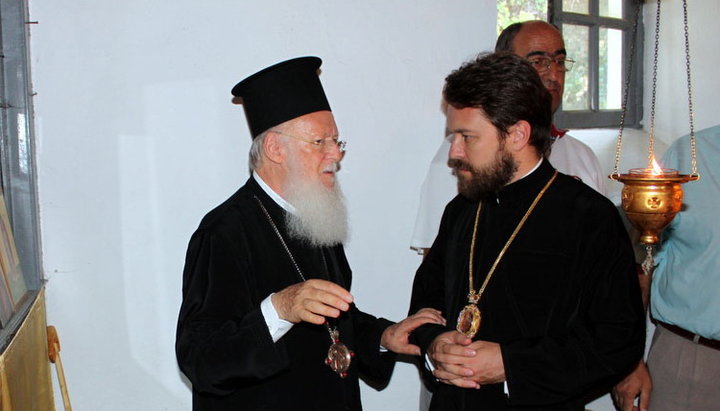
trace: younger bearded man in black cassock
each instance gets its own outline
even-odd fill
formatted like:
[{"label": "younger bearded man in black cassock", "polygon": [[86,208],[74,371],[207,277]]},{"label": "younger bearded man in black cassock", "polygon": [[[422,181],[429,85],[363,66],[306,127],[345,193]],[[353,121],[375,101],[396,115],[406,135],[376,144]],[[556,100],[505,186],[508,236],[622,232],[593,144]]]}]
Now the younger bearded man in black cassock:
[{"label": "younger bearded man in black cassock", "polygon": [[420,346],[436,380],[430,410],[583,410],[588,395],[606,390],[635,365],[642,355],[645,335],[643,311],[631,245],[616,208],[610,201],[582,182],[556,171],[546,159],[550,144],[551,98],[534,69],[523,58],[507,53],[487,54],[460,67],[447,77],[444,92],[447,109],[447,128],[451,144],[449,164],[457,175],[460,194],[446,206],[437,238],[415,276],[410,312],[417,312],[422,307],[433,307],[447,315],[447,326],[428,324],[415,329],[410,339]]},{"label": "younger bearded man in black cassock", "polygon": [[409,332],[422,323],[444,321],[436,310],[425,310],[397,324],[358,311],[350,294],[351,272],[342,247],[347,235],[346,209],[335,175],[345,151],[318,76],[320,58],[306,57],[282,62],[248,77],[233,88],[232,94],[241,98],[254,141],[250,151],[251,178],[234,195],[206,215],[189,242],[184,272],[183,299],[178,322],[176,352],[180,368],[193,384],[193,409],[203,410],[361,410],[358,376],[362,373],[379,382],[388,380],[394,363],[394,353],[381,351],[381,347],[398,353],[419,355],[419,348],[408,343]]}]

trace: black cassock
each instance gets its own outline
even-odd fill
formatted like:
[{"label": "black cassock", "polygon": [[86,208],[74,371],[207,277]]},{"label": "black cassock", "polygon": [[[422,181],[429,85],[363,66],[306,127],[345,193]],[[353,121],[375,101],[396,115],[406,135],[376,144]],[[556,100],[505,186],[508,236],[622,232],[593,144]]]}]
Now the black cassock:
[{"label": "black cassock", "polygon": [[[584,184],[564,174],[559,173],[500,262],[478,305],[483,315],[482,325],[474,339],[500,343],[509,394],[505,395],[502,383],[484,386],[478,390],[460,388],[440,383],[435,384],[431,410],[491,410],[524,409],[582,410],[587,398],[607,390],[642,357],[645,336],[644,315],[631,245],[617,210],[610,201]],[[427,324],[415,330],[411,338],[425,351],[436,335],[455,327],[458,313],[467,304],[469,252],[477,204],[457,195],[446,207],[437,238],[415,277],[410,312],[414,312],[423,307],[434,307],[446,314],[447,328]],[[477,290],[500,251],[538,193],[555,172],[545,159],[536,171],[502,189],[495,198],[484,201],[478,229],[475,257],[474,285]]]},{"label": "black cassock", "polygon": [[243,187],[225,202],[207,214],[190,240],[185,263],[183,285],[183,300],[179,316],[176,341],[176,352],[180,368],[193,384],[193,406],[195,410],[360,410],[359,373],[379,385],[386,383],[392,371],[394,358],[392,353],[380,353],[379,346],[381,333],[391,322],[359,311],[353,304],[350,311],[330,323],[339,329],[341,341],[356,353],[346,378],[341,378],[324,363],[331,342],[327,327],[305,323],[295,324],[288,333],[273,344],[259,305],[267,296],[301,280],[280,241],[256,200],[260,199],[281,232],[305,277],[328,279],[350,290],[351,272],[342,247],[312,247],[289,238],[286,233],[284,212],[251,177]]}]

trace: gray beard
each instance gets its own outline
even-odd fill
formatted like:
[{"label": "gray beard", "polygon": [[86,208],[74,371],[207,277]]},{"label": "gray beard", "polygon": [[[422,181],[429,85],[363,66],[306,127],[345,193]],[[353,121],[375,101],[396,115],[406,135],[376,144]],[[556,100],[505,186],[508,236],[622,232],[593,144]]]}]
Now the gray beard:
[{"label": "gray beard", "polygon": [[321,184],[296,181],[290,183],[286,191],[287,200],[295,209],[295,213],[286,213],[286,223],[289,236],[307,243],[313,246],[331,246],[346,243],[349,230],[347,219],[347,210],[342,192],[337,182],[332,189],[328,189]]}]

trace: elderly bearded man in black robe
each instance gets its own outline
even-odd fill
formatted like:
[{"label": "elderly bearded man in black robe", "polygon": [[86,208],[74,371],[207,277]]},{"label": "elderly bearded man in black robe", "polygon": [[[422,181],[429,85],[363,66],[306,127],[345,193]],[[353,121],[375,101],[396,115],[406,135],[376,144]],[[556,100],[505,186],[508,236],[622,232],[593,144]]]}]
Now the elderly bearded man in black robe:
[{"label": "elderly bearded man in black robe", "polygon": [[206,215],[190,240],[184,269],[183,300],[178,323],[176,350],[180,368],[193,384],[193,405],[196,410],[361,410],[358,375],[385,383],[391,375],[395,353],[419,355],[419,348],[408,343],[409,332],[422,323],[444,321],[436,310],[425,310],[397,324],[365,314],[356,307],[350,293],[351,271],[342,246],[347,234],[346,211],[336,177],[344,147],[318,77],[319,57],[305,57],[282,62],[259,72],[237,84],[231,92],[241,98],[254,141],[250,151],[251,178],[234,195]]},{"label": "elderly bearded man in black robe", "polygon": [[640,360],[644,344],[644,317],[631,245],[616,208],[608,199],[578,180],[556,171],[546,159],[550,144],[551,98],[531,64],[510,53],[495,53],[468,62],[448,76],[443,93],[447,106],[447,128],[451,144],[448,161],[458,177],[459,195],[446,206],[437,238],[415,276],[410,312],[416,312],[422,307],[433,307],[447,315],[447,327],[428,323],[414,330],[410,340],[419,344],[437,381],[430,410],[583,410],[587,395],[608,389]]}]

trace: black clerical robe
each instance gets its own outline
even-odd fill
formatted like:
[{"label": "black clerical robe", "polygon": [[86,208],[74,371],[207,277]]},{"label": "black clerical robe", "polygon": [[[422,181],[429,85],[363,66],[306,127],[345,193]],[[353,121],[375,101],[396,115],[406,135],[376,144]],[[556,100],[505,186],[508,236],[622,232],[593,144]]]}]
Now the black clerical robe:
[{"label": "black clerical robe", "polygon": [[[435,384],[431,410],[482,410],[531,409],[582,410],[588,396],[607,390],[642,357],[645,335],[644,316],[631,245],[617,210],[609,200],[579,181],[560,173],[539,202],[500,262],[478,304],[483,316],[481,328],[474,339],[500,343],[509,395],[504,395],[502,383],[483,386],[480,390],[463,389],[441,383]],[[445,312],[448,326],[426,325],[416,329],[411,338],[425,351],[436,336],[445,331],[455,328],[459,311],[467,304],[469,255],[474,221],[478,204],[458,195],[446,207],[437,238],[415,276],[410,312],[429,306]],[[503,188],[494,198],[483,201],[476,242],[474,284],[477,290],[507,240],[537,195],[555,171],[546,160],[529,175]]]},{"label": "black clerical robe", "polygon": [[351,285],[351,272],[342,246],[318,248],[289,238],[286,232],[284,211],[251,179],[229,199],[206,215],[189,243],[183,277],[183,300],[179,316],[176,341],[176,352],[180,368],[193,384],[193,408],[197,410],[361,410],[358,376],[360,372],[378,384],[389,379],[394,361],[392,353],[381,353],[379,347],[381,333],[392,323],[361,312],[354,305],[337,320],[330,320],[339,329],[341,340],[356,353],[346,378],[341,378],[324,363],[331,340],[326,326],[298,323],[277,342],[273,342],[261,312],[260,304],[267,296],[301,280],[280,241],[255,199],[262,201],[283,236],[305,277],[327,279],[349,290]]}]

